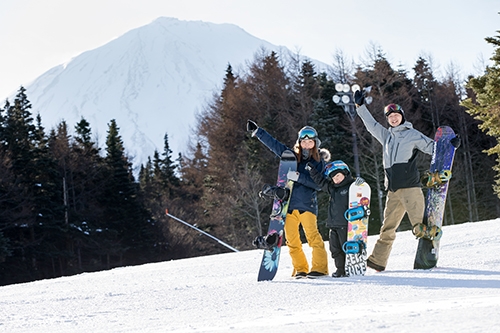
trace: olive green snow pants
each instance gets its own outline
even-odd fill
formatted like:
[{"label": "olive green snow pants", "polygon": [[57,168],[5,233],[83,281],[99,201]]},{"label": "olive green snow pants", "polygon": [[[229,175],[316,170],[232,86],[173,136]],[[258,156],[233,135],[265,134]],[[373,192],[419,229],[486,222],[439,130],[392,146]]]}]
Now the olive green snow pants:
[{"label": "olive green snow pants", "polygon": [[393,243],[396,237],[396,231],[400,224],[406,212],[412,226],[418,223],[422,223],[425,209],[425,200],[421,188],[415,187],[409,188],[398,189],[396,192],[388,191],[386,201],[386,205],[384,211],[384,220],[380,232],[379,238],[376,243],[372,253],[368,259],[375,264],[385,268],[392,248]]}]

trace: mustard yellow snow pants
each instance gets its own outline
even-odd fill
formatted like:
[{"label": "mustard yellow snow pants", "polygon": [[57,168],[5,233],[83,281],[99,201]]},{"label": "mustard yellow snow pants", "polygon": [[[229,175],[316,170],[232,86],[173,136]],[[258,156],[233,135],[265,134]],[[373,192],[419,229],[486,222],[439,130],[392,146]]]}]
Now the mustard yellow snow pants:
[{"label": "mustard yellow snow pants", "polygon": [[301,214],[298,210],[293,210],[292,212],[287,214],[284,227],[287,246],[289,247],[289,251],[294,269],[293,275],[298,272],[309,273],[309,266],[305,255],[302,248],[302,243],[300,239],[299,226],[301,224],[303,228],[308,244],[312,249],[312,262],[311,271],[315,271],[321,273],[328,274],[328,256],[324,246],[324,242],[317,228],[317,217],[313,213],[305,211]]},{"label": "mustard yellow snow pants", "polygon": [[384,211],[384,220],[380,232],[379,238],[376,243],[372,253],[368,259],[375,264],[385,268],[392,248],[393,243],[396,237],[396,231],[400,224],[406,212],[412,226],[418,223],[422,223],[425,209],[425,200],[422,190],[418,187],[408,188],[398,189],[396,192],[388,191],[386,201],[386,205]]}]

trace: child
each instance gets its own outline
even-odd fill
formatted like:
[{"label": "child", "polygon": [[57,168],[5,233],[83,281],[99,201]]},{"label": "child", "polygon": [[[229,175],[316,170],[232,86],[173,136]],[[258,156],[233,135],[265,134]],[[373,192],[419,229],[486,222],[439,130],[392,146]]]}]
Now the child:
[{"label": "child", "polygon": [[347,165],[342,160],[337,160],[326,164],[323,173],[319,172],[313,168],[308,168],[312,178],[322,189],[330,195],[328,214],[328,219],[326,225],[330,229],[329,236],[329,242],[331,254],[336,266],[336,270],[331,276],[335,278],[346,277],[345,266],[346,255],[343,249],[343,245],[347,240],[347,230],[348,222],[344,216],[345,212],[348,208],[349,188],[353,182],[359,185],[365,181],[361,178],[354,180]]}]

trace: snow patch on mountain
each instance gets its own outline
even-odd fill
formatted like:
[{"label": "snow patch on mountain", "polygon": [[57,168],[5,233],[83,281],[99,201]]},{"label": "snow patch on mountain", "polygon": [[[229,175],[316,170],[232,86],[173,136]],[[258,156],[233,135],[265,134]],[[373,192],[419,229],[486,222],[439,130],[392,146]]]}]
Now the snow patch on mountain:
[{"label": "snow patch on mountain", "polygon": [[168,134],[170,147],[174,152],[174,158],[180,153],[184,153],[195,122],[196,113],[202,110],[211,99],[214,93],[221,89],[228,63],[236,70],[252,59],[261,49],[290,52],[284,48],[276,46],[253,36],[233,24],[216,24],[199,21],[183,21],[173,18],[160,17],[149,24],[132,30],[102,46],[79,55],[67,62],[51,69],[26,86],[28,96],[33,106],[33,113],[40,113],[44,126],[50,130],[64,119],[71,130],[83,117],[90,123],[95,139],[103,148],[110,120],[116,119],[127,152],[136,167],[154,153],[155,148],[162,153],[164,146],[164,134]]}]

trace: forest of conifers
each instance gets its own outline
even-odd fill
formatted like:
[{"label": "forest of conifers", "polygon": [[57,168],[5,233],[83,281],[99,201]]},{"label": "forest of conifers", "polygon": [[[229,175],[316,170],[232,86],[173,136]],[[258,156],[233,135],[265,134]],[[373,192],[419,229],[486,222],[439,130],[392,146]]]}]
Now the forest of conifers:
[{"label": "forest of conifers", "polygon": [[[329,150],[333,159],[342,159],[354,170],[353,139],[358,144],[360,175],[370,184],[372,191],[370,234],[379,233],[385,199],[381,146],[366,130],[358,117],[352,121],[343,108],[332,101],[336,83],[356,83],[363,87],[371,86],[372,103],[368,107],[376,119],[386,126],[382,108],[389,103],[401,104],[407,119],[418,130],[432,138],[438,126],[450,125],[461,138],[461,145],[456,154],[445,213],[444,225],[491,219],[500,216],[496,170],[495,148],[498,144],[494,133],[484,134],[496,124],[498,131],[498,86],[496,102],[483,96],[488,93],[488,76],[498,75],[500,60],[496,53],[496,65],[485,69],[485,76],[468,79],[468,90],[453,68],[439,78],[435,76],[429,59],[419,58],[411,71],[393,67],[380,50],[375,50],[363,64],[352,64],[338,52],[329,73],[317,71],[312,62],[299,56],[282,55],[262,49],[247,67],[237,74],[228,64],[222,88],[198,115],[192,139],[193,144],[184,155],[173,158],[166,133],[162,152],[155,151],[135,174],[124,147],[117,122],[110,120],[105,147],[102,151],[92,139],[91,125],[84,118],[77,124],[61,123],[54,129],[43,129],[41,117],[32,114],[28,91],[21,87],[13,101],[7,101],[0,111],[0,285],[16,283],[138,264],[226,252],[227,248],[164,215],[166,210],[240,250],[252,249],[252,239],[267,231],[271,202],[259,197],[258,192],[265,183],[275,183],[279,159],[247,132],[245,125],[249,118],[290,147],[294,146],[299,128],[309,124],[317,129],[323,147]],[[326,194],[320,193],[318,225],[326,240],[328,231],[324,225],[328,201]],[[423,175],[429,165],[430,157],[420,153],[417,163]],[[409,230],[409,222],[404,220],[399,230]],[[487,41],[498,45],[498,37]]]}]

